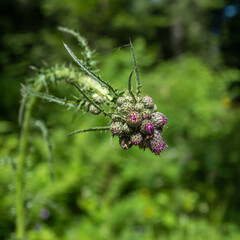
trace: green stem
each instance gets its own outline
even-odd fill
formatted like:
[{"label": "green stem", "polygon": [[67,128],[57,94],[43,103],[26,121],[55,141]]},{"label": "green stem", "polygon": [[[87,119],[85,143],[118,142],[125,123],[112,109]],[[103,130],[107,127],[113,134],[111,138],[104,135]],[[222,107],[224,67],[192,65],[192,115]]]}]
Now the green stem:
[{"label": "green stem", "polygon": [[139,73],[138,68],[136,57],[134,51],[133,45],[131,41],[131,38],[130,40],[130,44],[133,58],[134,62],[134,66],[137,80],[137,95],[139,96],[141,93],[141,89],[142,85],[141,85]]},{"label": "green stem", "polygon": [[[27,146],[30,124],[31,117],[32,113],[32,110],[36,100],[36,96],[29,96],[29,99],[26,104],[26,108],[24,114],[23,125],[21,131],[20,141],[19,152],[19,156],[17,164],[16,177],[16,238],[19,240],[23,240],[25,236],[25,226],[24,199],[24,168],[27,152]],[[41,90],[42,86],[42,84],[40,84],[36,87],[35,91],[37,92]]]},{"label": "green stem", "polygon": [[131,81],[132,75],[134,71],[135,70],[132,70],[129,77],[128,85],[128,89],[129,93],[131,96],[135,104],[136,104],[136,99],[131,89]]}]

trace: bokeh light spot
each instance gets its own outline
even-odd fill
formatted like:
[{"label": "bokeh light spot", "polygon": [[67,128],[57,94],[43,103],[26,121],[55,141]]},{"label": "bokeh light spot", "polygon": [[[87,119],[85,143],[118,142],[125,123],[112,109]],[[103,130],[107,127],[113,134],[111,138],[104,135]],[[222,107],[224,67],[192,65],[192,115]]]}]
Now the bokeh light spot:
[{"label": "bokeh light spot", "polygon": [[227,5],[224,10],[224,15],[229,18],[231,18],[235,16],[238,12],[238,10],[236,6],[232,5]]}]

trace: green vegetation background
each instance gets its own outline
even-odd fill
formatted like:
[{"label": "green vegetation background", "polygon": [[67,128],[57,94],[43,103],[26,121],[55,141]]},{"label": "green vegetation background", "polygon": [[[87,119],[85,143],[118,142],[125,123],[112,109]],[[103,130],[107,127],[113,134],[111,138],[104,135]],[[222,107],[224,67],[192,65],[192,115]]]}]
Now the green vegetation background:
[{"label": "green vegetation background", "polygon": [[[46,143],[38,130],[32,128],[29,144],[25,178],[26,218],[27,239],[32,240],[78,239],[89,240],[116,239],[127,240],[182,239],[187,240],[214,239],[240,239],[240,197],[239,193],[240,179],[239,101],[240,95],[239,85],[240,73],[239,35],[240,13],[231,18],[226,15],[226,7],[232,4],[239,10],[239,1],[221,0],[210,1],[206,0],[151,0],[93,0],[87,1],[65,0],[32,1],[22,0],[12,0],[0,2],[0,31],[1,35],[0,70],[0,160],[0,239],[10,239],[14,237],[15,214],[15,172],[14,167],[17,160],[20,128],[17,121],[20,98],[20,84],[35,73],[29,69],[30,65],[38,67],[72,62],[62,44],[62,40],[66,41],[77,54],[77,44],[73,39],[57,30],[57,26],[63,26],[77,30],[86,37],[91,47],[95,49],[101,77],[120,89],[127,88],[127,80],[132,68],[131,52],[129,47],[117,48],[128,43],[131,36],[138,60],[144,93],[152,96],[157,104],[160,111],[168,117],[168,127],[163,134],[169,147],[159,156],[133,148],[127,151],[121,150],[116,139],[112,139],[109,133],[78,134],[72,137],[66,137],[69,132],[79,129],[109,124],[105,118],[87,113],[77,113],[60,106],[39,100],[34,111],[34,118],[43,120],[48,128],[53,149],[54,175],[54,182],[51,181]],[[63,96],[71,96],[72,88],[59,84],[57,92]]]}]

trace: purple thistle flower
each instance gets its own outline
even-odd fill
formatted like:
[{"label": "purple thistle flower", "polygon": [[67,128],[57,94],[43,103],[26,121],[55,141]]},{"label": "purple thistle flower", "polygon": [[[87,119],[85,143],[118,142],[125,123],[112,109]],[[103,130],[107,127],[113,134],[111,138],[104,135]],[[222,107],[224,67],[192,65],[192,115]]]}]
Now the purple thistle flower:
[{"label": "purple thistle flower", "polygon": [[163,114],[162,113],[162,117],[163,121],[162,119],[163,123],[163,127],[167,122],[167,119],[165,115]]},{"label": "purple thistle flower", "polygon": [[153,124],[149,122],[149,124],[148,122],[145,126],[145,130],[150,134],[154,131],[154,125]]},{"label": "purple thistle flower", "polygon": [[154,132],[154,127],[153,123],[149,120],[144,120],[141,125],[140,130],[142,133],[150,135]]},{"label": "purple thistle flower", "polygon": [[43,219],[48,219],[50,216],[50,211],[46,208],[42,208],[40,212],[40,217]]},{"label": "purple thistle flower", "polygon": [[153,137],[150,141],[150,149],[155,155],[159,155],[163,149],[164,149],[168,146],[167,145],[164,141],[161,135],[161,133],[157,130],[154,131],[154,135]]},{"label": "purple thistle flower", "polygon": [[131,119],[132,122],[136,122],[138,120],[138,116],[134,114],[132,114],[130,115]]}]

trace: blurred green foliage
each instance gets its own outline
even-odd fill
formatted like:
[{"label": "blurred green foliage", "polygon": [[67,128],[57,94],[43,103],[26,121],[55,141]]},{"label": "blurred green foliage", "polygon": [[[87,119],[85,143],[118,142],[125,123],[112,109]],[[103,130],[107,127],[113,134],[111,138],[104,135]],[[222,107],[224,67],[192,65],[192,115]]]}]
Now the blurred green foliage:
[{"label": "blurred green foliage", "polygon": [[[209,30],[211,13],[224,7],[229,1],[170,1],[127,1],[76,1],[12,1],[14,8],[8,8],[14,19],[1,14],[1,31],[7,30],[1,40],[1,67],[0,172],[0,239],[9,239],[13,236],[15,221],[14,195],[15,191],[15,165],[18,153],[19,128],[16,122],[20,98],[18,85],[30,74],[27,67],[31,65],[43,66],[43,60],[50,64],[62,63],[64,60],[71,61],[62,45],[62,39],[68,41],[72,40],[58,33],[55,27],[59,25],[79,29],[97,50],[96,56],[98,60],[101,77],[120,89],[127,87],[127,80],[132,69],[131,50],[127,48],[106,53],[101,52],[127,43],[131,35],[138,59],[144,92],[152,96],[159,108],[168,118],[168,127],[163,134],[169,146],[160,157],[153,156],[149,151],[143,152],[135,148],[125,151],[119,148],[116,139],[112,139],[109,133],[91,133],[67,137],[68,133],[75,130],[96,126],[106,125],[106,119],[100,116],[95,117],[87,113],[67,111],[64,107],[38,100],[33,117],[44,121],[50,132],[50,138],[53,148],[54,181],[51,180],[46,142],[37,129],[32,129],[26,166],[25,182],[26,184],[27,236],[29,240],[82,239],[119,239],[123,240],[146,239],[190,239],[240,239],[239,178],[240,171],[239,106],[236,100],[239,92],[228,89],[232,84],[239,81],[240,71],[236,67],[236,58],[233,51],[224,58],[224,51],[221,52],[221,39],[216,37]],[[60,83],[55,90],[60,96],[70,96],[73,90]],[[174,30],[181,28],[184,34],[174,39]],[[222,37],[225,45],[230,34]]]}]

